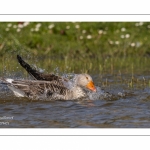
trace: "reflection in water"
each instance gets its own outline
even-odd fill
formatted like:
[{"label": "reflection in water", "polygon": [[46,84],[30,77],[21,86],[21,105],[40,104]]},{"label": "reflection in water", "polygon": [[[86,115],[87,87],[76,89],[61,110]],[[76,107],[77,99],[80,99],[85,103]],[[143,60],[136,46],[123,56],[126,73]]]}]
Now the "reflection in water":
[{"label": "reflection in water", "polygon": [[[6,87],[0,83],[0,122],[4,122],[0,124],[0,128],[33,128],[37,127],[50,128],[108,128],[129,128],[133,127],[146,128],[150,127],[150,91],[148,87],[142,88],[136,88],[132,89],[126,87],[121,83],[119,84],[112,84],[108,87],[104,87],[104,91],[108,91],[109,93],[104,92],[101,88],[97,87],[97,94],[95,95],[92,93],[88,93],[90,99],[70,100],[67,101],[63,100],[50,101],[38,100],[32,100],[24,98],[19,98],[15,97],[11,91]],[[13,117],[13,119],[2,119],[3,116],[9,117]],[[10,124],[6,124],[7,121]]]}]

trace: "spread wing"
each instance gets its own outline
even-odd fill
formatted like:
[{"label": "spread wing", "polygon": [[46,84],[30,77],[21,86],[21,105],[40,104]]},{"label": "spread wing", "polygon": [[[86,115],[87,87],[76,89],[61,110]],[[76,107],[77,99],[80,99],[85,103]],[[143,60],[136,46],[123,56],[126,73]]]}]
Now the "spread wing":
[{"label": "spread wing", "polygon": [[24,97],[24,96],[32,98],[42,97],[47,98],[51,97],[55,94],[59,95],[64,96],[66,95],[67,91],[69,91],[66,87],[55,83],[56,82],[50,81],[52,82],[48,81],[41,81],[33,80],[35,81],[27,80],[15,80],[11,79],[11,82],[8,82],[9,78],[8,81],[6,78],[6,82],[5,82],[8,86],[15,94],[16,95]]},{"label": "spread wing", "polygon": [[[38,71],[34,69],[27,63],[20,57],[22,56],[17,55],[17,57],[18,61],[23,68],[32,76],[36,79],[39,80],[50,81],[54,81],[54,80],[58,82],[61,82],[62,78],[56,75],[52,74],[45,74],[41,73]],[[65,80],[67,80],[66,78]]]}]

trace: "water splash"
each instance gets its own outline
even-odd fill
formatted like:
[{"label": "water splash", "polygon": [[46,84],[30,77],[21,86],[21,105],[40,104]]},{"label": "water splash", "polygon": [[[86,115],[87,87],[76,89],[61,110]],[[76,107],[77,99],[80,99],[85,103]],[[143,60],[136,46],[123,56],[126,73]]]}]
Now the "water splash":
[{"label": "water splash", "polygon": [[[86,89],[86,96],[85,101],[86,99],[91,100],[100,100],[104,99],[111,100],[114,96],[114,95],[104,91],[101,87],[97,86],[96,85],[97,92],[93,92],[88,90],[88,92]],[[75,77],[78,74],[72,73],[61,73],[62,75],[62,77],[69,79],[69,83],[68,81],[66,87],[70,88],[69,89],[73,88],[75,81],[74,83]],[[14,75],[9,74],[10,79],[11,78],[15,78],[17,77],[18,79],[24,79],[20,76],[19,78],[18,75],[16,76],[16,74]],[[55,70],[54,69],[56,75],[59,75],[60,73],[60,71],[58,67],[56,67]],[[37,68],[34,64],[34,66],[37,70],[41,72],[44,72],[44,69],[39,68],[37,69]],[[119,92],[117,96],[123,96],[123,93]],[[2,93],[2,89],[0,89],[0,92],[2,95],[1,91]]]},{"label": "water splash", "polygon": [[[88,91],[90,90],[86,91],[87,97],[86,96],[85,101],[86,99],[91,100],[98,100],[107,99],[111,100],[112,96],[114,95],[104,91],[101,87],[97,86],[96,87],[97,92],[96,90],[96,92]],[[63,76],[64,78],[68,78],[70,80],[69,84],[70,82],[69,86],[70,88],[75,85],[73,84],[74,82],[75,76],[78,74],[72,73],[64,73]],[[120,93],[121,95],[121,92]]]},{"label": "water splash", "polygon": [[105,90],[101,89],[101,87],[96,86],[97,92],[93,92],[89,91],[87,94],[87,96],[88,96],[90,100],[96,100],[103,99],[107,99],[112,97],[112,94],[109,93],[104,91]]},{"label": "water splash", "polygon": [[60,75],[60,71],[59,67],[56,67],[54,70],[54,74],[59,75]]},{"label": "water splash", "polygon": [[76,75],[75,73],[63,73],[62,77],[66,78],[72,81],[73,81],[73,80]]}]

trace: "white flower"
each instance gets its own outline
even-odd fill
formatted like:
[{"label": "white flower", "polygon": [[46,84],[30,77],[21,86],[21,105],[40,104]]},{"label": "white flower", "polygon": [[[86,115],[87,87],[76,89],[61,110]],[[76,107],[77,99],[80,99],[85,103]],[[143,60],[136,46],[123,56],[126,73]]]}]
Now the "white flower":
[{"label": "white flower", "polygon": [[24,22],[23,25],[24,27],[28,25],[29,25],[30,22]]},{"label": "white flower", "polygon": [[115,44],[118,45],[119,45],[119,41],[115,41]]},{"label": "white flower", "polygon": [[135,45],[135,43],[131,43],[131,46],[134,47]]},{"label": "white flower", "polygon": [[103,34],[103,30],[99,30],[98,32],[99,34]]},{"label": "white flower", "polygon": [[136,47],[140,47],[141,45],[140,41],[139,43],[138,41],[136,44]]},{"label": "white flower", "polygon": [[50,29],[51,29],[56,25],[52,24],[47,27]]},{"label": "white flower", "polygon": [[11,27],[13,25],[10,23],[6,25],[9,27]]},{"label": "white flower", "polygon": [[83,39],[83,36],[78,37],[81,39]]},{"label": "white flower", "polygon": [[17,25],[13,25],[13,28],[17,28]]},{"label": "white flower", "polygon": [[40,30],[39,29],[37,26],[35,29],[36,32]]},{"label": "white flower", "polygon": [[91,35],[87,35],[87,39],[91,39],[93,37]]},{"label": "white flower", "polygon": [[86,30],[82,30],[82,33],[85,34],[86,32]]},{"label": "white flower", "polygon": [[41,27],[41,23],[37,23],[39,24],[36,24],[36,28],[37,28]]},{"label": "white flower", "polygon": [[70,26],[66,26],[66,29],[70,29]]},{"label": "white flower", "polygon": [[9,31],[9,28],[4,29],[7,31]]},{"label": "white flower", "polygon": [[23,28],[25,26],[22,24],[18,24],[18,28]]},{"label": "white flower", "polygon": [[75,28],[77,28],[77,29],[81,27],[77,24],[76,26],[75,24]]},{"label": "white flower", "polygon": [[144,23],[143,22],[139,22],[139,24],[141,27]]},{"label": "white flower", "polygon": [[121,28],[122,33],[123,32],[126,31],[126,28],[122,27],[124,28]]},{"label": "white flower", "polygon": [[22,30],[19,28],[18,27],[16,31],[19,32]]},{"label": "white flower", "polygon": [[123,38],[126,36],[122,35],[119,37]]},{"label": "white flower", "polygon": [[128,38],[130,37],[130,34],[126,34],[125,37]]}]

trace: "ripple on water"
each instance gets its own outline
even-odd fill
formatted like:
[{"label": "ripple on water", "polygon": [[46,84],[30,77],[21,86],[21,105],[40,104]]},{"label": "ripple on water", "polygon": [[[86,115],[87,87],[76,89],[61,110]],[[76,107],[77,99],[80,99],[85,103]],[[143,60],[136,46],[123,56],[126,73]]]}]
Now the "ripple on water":
[{"label": "ripple on water", "polygon": [[121,84],[112,84],[111,86],[103,88],[104,90],[97,86],[97,93],[87,92],[89,98],[84,99],[64,101],[63,100],[53,101],[44,101],[30,100],[26,98],[19,98],[15,97],[11,91],[7,88],[3,86],[0,86],[0,112],[1,116],[14,116],[13,120],[6,120],[10,122],[9,126],[0,126],[1,127],[16,128],[25,127],[30,128],[28,127],[57,128],[121,128],[119,127],[126,128],[137,127],[142,128],[146,128],[150,127],[150,91],[149,87],[141,88],[128,88]]}]

